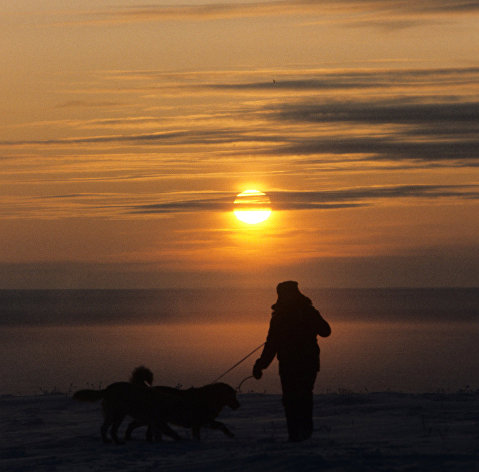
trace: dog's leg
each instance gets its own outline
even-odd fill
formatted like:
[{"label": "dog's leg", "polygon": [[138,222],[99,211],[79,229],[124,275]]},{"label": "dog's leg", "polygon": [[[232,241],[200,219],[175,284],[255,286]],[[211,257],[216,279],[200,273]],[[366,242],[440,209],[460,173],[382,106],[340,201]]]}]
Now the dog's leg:
[{"label": "dog's leg", "polygon": [[112,424],[111,431],[110,429],[110,434],[115,444],[124,444],[124,442],[119,439],[118,436],[118,430],[125,416],[126,415],[122,415],[116,417]]},{"label": "dog's leg", "polygon": [[145,424],[138,421],[134,420],[130,422],[126,430],[125,435],[125,440],[130,440],[133,430],[144,425]]},{"label": "dog's leg", "polygon": [[105,402],[104,400],[102,403],[103,418],[105,418],[101,427],[101,435],[103,443],[109,443],[112,441],[107,437],[108,430],[111,425],[113,421],[113,419]]},{"label": "dog's leg", "polygon": [[213,420],[209,422],[204,425],[210,428],[220,430],[226,435],[229,437],[234,437],[234,435],[226,426],[226,425],[218,421],[214,420]]},{"label": "dog's leg", "polygon": [[192,435],[194,439],[199,440],[200,440],[200,426],[196,425],[195,424],[192,428]]},{"label": "dog's leg", "polygon": [[[152,442],[153,440],[153,429],[150,423],[147,427],[146,433],[145,437],[148,442]],[[157,440],[161,440],[161,433],[159,430],[157,433],[158,436]]]},{"label": "dog's leg", "polygon": [[161,439],[161,435],[162,431],[163,433],[177,441],[181,439],[181,438],[168,424],[163,421],[158,421],[157,423],[153,425],[153,430],[154,428],[153,434],[156,440],[156,434],[160,433],[159,434],[160,438],[158,439]]},{"label": "dog's leg", "polygon": [[158,422],[154,423],[155,422],[148,424],[146,434],[146,440],[149,442],[158,441],[162,441],[162,434],[163,426],[162,422]]},{"label": "dog's leg", "polygon": [[103,423],[101,427],[101,436],[104,443],[111,443],[111,441],[108,437],[108,431],[114,421],[114,416],[105,409],[104,410],[104,419]]},{"label": "dog's leg", "polygon": [[107,434],[108,430],[111,425],[111,422],[108,421],[106,417],[101,427],[101,433],[102,441],[105,443],[111,443],[111,441],[108,437]]}]

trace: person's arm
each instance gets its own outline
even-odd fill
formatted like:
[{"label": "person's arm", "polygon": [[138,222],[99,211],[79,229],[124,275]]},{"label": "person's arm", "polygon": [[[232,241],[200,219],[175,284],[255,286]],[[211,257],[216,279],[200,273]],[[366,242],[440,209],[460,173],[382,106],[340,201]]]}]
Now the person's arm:
[{"label": "person's arm", "polygon": [[262,370],[266,369],[270,365],[274,358],[277,353],[277,338],[276,333],[275,324],[272,319],[271,321],[266,341],[262,353],[260,357],[255,363],[253,369],[253,376],[257,379],[261,378],[262,374]]},{"label": "person's arm", "polygon": [[331,328],[328,322],[322,317],[320,313],[317,309],[313,308],[315,312],[316,318],[316,326],[317,334],[322,337],[326,337],[330,336],[331,332]]}]

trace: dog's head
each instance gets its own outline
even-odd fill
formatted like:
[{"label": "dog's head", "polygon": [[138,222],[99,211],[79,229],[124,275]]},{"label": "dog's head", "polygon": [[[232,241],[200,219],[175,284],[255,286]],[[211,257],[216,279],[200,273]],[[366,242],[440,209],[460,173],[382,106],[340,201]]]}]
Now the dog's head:
[{"label": "dog's head", "polygon": [[151,386],[153,382],[153,373],[147,368],[143,366],[140,366],[133,370],[130,380],[130,383],[137,385],[145,385]]},{"label": "dog's head", "polygon": [[236,390],[229,385],[224,383],[219,383],[214,385],[218,388],[217,389],[223,403],[223,404],[228,406],[234,410],[239,408],[240,404],[237,398],[236,394]]}]

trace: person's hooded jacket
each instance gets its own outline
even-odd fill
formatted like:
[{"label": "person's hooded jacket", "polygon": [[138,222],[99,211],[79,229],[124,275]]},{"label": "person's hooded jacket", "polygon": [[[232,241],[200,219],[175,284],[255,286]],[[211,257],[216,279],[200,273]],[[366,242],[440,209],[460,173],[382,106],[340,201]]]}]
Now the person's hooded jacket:
[{"label": "person's hooded jacket", "polygon": [[311,370],[319,371],[320,367],[319,355],[320,351],[317,341],[317,336],[326,337],[331,334],[331,328],[318,311],[312,304],[311,300],[305,296],[298,290],[296,282],[288,281],[278,285],[278,302],[272,306],[273,312],[265,345],[262,353],[255,365],[255,371],[266,369],[276,355],[279,363],[280,372]]}]

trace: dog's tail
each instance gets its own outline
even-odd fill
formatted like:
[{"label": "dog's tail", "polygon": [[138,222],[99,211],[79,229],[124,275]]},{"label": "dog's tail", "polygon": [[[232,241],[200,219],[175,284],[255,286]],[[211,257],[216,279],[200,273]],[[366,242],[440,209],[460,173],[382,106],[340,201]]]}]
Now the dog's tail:
[{"label": "dog's tail", "polygon": [[103,397],[104,390],[100,390],[84,389],[85,390],[80,390],[74,393],[73,395],[73,399],[84,402],[96,402],[102,399]]}]

